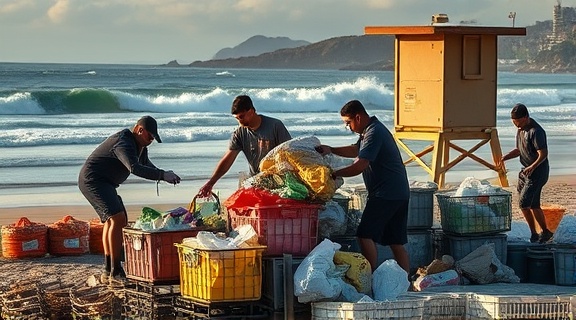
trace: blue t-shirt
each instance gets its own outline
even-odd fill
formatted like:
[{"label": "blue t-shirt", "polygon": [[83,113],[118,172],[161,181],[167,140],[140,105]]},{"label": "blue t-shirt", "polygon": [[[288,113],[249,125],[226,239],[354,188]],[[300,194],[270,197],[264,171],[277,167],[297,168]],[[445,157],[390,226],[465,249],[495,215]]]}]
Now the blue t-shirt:
[{"label": "blue t-shirt", "polygon": [[392,135],[384,125],[374,116],[371,116],[369,124],[361,135],[357,143],[359,150],[358,157],[370,161],[369,165],[362,173],[363,177],[369,196],[392,200],[407,200],[410,196],[409,184],[405,167],[400,152]]}]

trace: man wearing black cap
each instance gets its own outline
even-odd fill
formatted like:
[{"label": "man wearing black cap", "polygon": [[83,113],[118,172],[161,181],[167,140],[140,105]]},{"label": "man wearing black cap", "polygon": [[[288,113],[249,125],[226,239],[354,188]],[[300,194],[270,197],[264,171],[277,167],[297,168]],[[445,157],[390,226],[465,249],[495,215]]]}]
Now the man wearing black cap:
[{"label": "man wearing black cap", "polygon": [[[511,112],[511,118],[513,123],[518,129],[516,136],[516,148],[511,151],[502,157],[500,165],[505,161],[519,156],[522,167],[519,174],[517,189],[519,193],[519,205],[531,231],[531,235],[530,242],[537,242],[544,243],[548,241],[552,238],[553,234],[547,227],[545,217],[540,205],[541,192],[549,177],[549,166],[546,134],[543,128],[533,119],[529,117],[528,111],[525,105],[518,103],[513,108]],[[536,221],[542,230],[542,234],[537,234],[535,227]]]},{"label": "man wearing black cap", "polygon": [[132,130],[124,129],[109,137],[97,147],[87,159],[80,172],[78,180],[79,189],[93,207],[104,224],[102,238],[105,257],[106,273],[103,278],[125,278],[125,273],[121,266],[122,246],[122,228],[126,226],[128,220],[126,210],[120,197],[115,189],[126,180],[131,173],[148,180],[165,181],[169,183],[176,184],[180,182],[180,177],[171,171],[166,171],[158,168],[149,160],[147,147],[154,141],[162,142],[157,130],[157,122],[152,116],[144,116],[137,121]]}]

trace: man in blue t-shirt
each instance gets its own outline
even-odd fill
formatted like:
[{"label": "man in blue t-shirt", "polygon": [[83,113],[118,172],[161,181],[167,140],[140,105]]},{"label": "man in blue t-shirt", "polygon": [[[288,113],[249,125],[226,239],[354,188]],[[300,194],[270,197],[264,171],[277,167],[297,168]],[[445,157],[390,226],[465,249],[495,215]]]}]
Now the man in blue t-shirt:
[{"label": "man in blue t-shirt", "polygon": [[369,116],[361,102],[353,99],[342,107],[340,113],[342,119],[347,127],[354,132],[360,134],[359,140],[356,144],[340,147],[320,146],[316,149],[322,154],[332,153],[341,156],[355,159],[352,165],[333,171],[333,178],[355,176],[361,173],[368,192],[368,199],[356,234],[359,242],[362,254],[370,262],[373,272],[377,267],[377,250],[376,243],[390,247],[397,263],[408,273],[410,268],[408,253],[404,246],[407,242],[407,222],[410,191],[406,170],[398,148],[391,133],[387,129],[375,116]]},{"label": "man in blue t-shirt", "polygon": [[[499,165],[502,166],[504,161],[518,157],[523,168],[519,171],[517,190],[519,193],[519,205],[531,232],[530,242],[537,242],[544,243],[548,241],[552,238],[553,234],[547,227],[545,217],[540,205],[541,192],[549,177],[549,168],[547,143],[546,134],[543,128],[533,119],[529,117],[528,110],[524,104],[518,103],[513,108],[511,112],[511,118],[513,123],[518,129],[516,135],[516,148],[512,150],[501,158]],[[536,221],[542,229],[541,235],[537,233],[535,227]]]},{"label": "man in blue t-shirt", "polygon": [[250,97],[246,95],[240,95],[235,98],[232,105],[231,112],[238,122],[239,126],[231,136],[228,149],[217,165],[211,177],[199,190],[198,195],[205,197],[210,197],[214,185],[223,175],[227,173],[240,152],[243,152],[250,166],[250,175],[252,176],[259,173],[259,164],[266,154],[274,148],[282,143],[291,139],[289,132],[280,120],[257,113]]}]

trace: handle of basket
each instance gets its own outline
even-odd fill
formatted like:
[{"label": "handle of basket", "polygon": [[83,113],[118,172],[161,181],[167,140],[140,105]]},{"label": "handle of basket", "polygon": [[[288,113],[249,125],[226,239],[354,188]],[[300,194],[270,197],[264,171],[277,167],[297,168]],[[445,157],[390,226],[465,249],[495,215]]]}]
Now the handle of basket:
[{"label": "handle of basket", "polygon": [[[189,205],[188,210],[189,212],[194,213],[196,210],[196,199],[197,199],[199,195],[195,195]],[[211,197],[213,197],[216,201],[218,207],[218,211],[220,214],[221,208],[221,204],[218,196],[213,192],[211,192]]]},{"label": "handle of basket", "polygon": [[193,214],[195,210],[196,204],[196,200],[198,196],[198,194],[194,196],[188,207],[188,211]]}]

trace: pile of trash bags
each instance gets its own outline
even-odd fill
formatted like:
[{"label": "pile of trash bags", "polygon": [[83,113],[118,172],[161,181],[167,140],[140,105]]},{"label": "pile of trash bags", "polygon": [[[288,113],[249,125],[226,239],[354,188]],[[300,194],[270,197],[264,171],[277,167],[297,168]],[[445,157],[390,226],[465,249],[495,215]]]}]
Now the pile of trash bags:
[{"label": "pile of trash bags", "polygon": [[318,138],[313,136],[304,136],[287,141],[277,146],[264,157],[260,163],[260,173],[245,180],[242,186],[233,197],[239,198],[244,192],[254,194],[254,191],[245,191],[252,188],[264,190],[280,198],[300,201],[325,202],[330,200],[334,195],[337,188],[343,184],[342,177],[337,180],[331,179],[332,168],[328,159],[317,152],[315,148],[321,144]]}]

